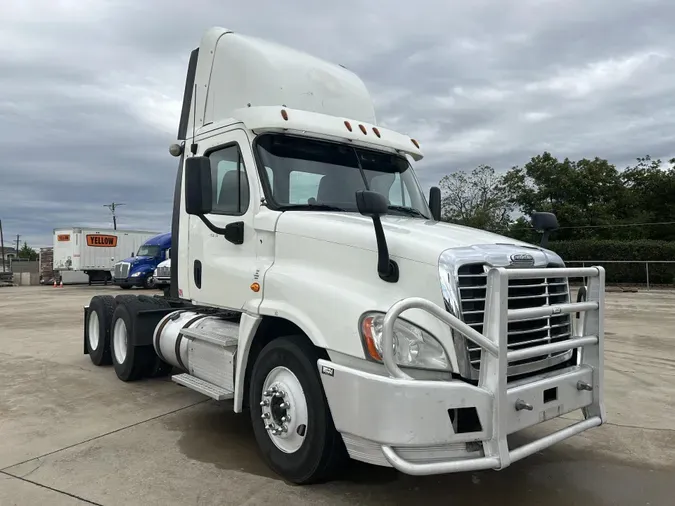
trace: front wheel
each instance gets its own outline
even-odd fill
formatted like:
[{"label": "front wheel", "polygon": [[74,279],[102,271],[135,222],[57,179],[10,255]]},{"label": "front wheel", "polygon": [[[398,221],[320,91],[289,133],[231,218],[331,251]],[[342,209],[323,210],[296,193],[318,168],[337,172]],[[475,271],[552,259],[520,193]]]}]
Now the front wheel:
[{"label": "front wheel", "polygon": [[263,457],[272,470],[293,483],[302,484],[314,483],[332,478],[347,460],[347,454],[341,437],[334,425],[317,370],[318,355],[315,349],[300,336],[281,337],[266,345],[256,360],[252,373],[249,394],[254,433]]}]

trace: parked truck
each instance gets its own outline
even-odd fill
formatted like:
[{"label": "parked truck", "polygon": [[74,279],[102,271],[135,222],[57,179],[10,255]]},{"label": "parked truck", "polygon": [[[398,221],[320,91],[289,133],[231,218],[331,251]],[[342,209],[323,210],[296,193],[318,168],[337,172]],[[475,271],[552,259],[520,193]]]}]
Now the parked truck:
[{"label": "parked truck", "polygon": [[[190,56],[177,141],[169,151],[179,159],[173,202],[170,296],[95,296],[84,309],[84,351],[95,364],[111,363],[122,381],[173,373],[172,381],[219,401],[230,400],[233,411],[249,416],[263,460],[283,478],[301,484],[331,479],[349,457],[417,476],[501,468],[603,422],[603,342],[604,270],[600,267],[566,268],[561,257],[546,247],[440,221],[440,189],[433,187],[426,199],[411,165],[423,157],[418,140],[378,125],[369,93],[359,77],[345,68],[276,44],[213,27]],[[582,412],[581,420],[524,445],[510,449],[506,436],[571,412]],[[556,226],[554,215],[536,214],[532,223],[547,234]],[[585,296],[576,301],[570,294],[570,278],[582,278]]]},{"label": "parked truck", "polygon": [[101,283],[106,284],[112,280],[112,270],[115,263],[133,253],[150,237],[155,236],[157,232],[137,230],[121,230],[75,227],[53,229],[53,265],[54,275],[65,283],[75,282]]},{"label": "parked truck", "polygon": [[164,233],[152,237],[148,239],[139,247],[137,252],[132,252],[131,257],[122,260],[114,265],[113,272],[113,283],[119,286],[123,289],[129,289],[133,287],[154,288],[155,286],[154,272],[158,264],[168,258],[170,254],[171,244],[171,233]]},{"label": "parked truck", "polygon": [[163,290],[166,296],[171,296],[169,291],[170,287],[171,271],[171,259],[169,258],[161,262],[160,262],[154,272],[153,276],[155,280],[155,287]]}]

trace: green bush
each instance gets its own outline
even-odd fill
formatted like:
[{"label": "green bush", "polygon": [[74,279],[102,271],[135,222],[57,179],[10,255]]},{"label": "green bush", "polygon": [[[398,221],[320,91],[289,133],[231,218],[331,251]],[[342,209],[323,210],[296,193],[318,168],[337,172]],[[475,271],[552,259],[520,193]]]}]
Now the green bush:
[{"label": "green bush", "polygon": [[[558,253],[569,266],[580,266],[577,262],[587,261],[604,267],[606,272],[606,281],[610,283],[624,283],[645,284],[647,279],[645,261],[675,261],[675,242],[649,240],[629,241],[603,240],[580,240],[576,241],[564,241],[550,242],[548,248]],[[649,280],[651,284],[669,285],[675,283],[675,264],[653,264],[649,263]],[[642,263],[606,263],[606,261],[630,261]]]}]

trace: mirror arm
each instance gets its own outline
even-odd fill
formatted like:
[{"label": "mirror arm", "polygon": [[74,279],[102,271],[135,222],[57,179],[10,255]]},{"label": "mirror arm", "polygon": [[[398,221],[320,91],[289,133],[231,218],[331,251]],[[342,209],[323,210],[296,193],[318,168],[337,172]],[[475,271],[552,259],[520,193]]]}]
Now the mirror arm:
[{"label": "mirror arm", "polygon": [[227,229],[219,227],[216,226],[206,218],[204,214],[200,214],[198,215],[197,215],[204,224],[213,232],[220,235],[225,235]]},{"label": "mirror arm", "polygon": [[546,248],[548,243],[549,236],[551,231],[549,230],[545,230],[542,235],[540,243],[540,247],[542,247]]},{"label": "mirror arm", "polygon": [[399,269],[397,263],[389,257],[388,249],[384,232],[380,217],[378,216],[373,216],[372,218],[375,230],[378,254],[378,261],[377,268],[379,276],[383,281],[394,283],[398,281],[399,277]]}]

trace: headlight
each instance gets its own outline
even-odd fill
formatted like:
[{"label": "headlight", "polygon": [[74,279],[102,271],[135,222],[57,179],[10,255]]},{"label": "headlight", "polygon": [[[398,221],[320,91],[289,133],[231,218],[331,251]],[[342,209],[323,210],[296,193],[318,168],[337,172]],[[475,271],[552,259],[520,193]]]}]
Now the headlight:
[{"label": "headlight", "polygon": [[139,271],[140,272],[136,272],[131,275],[131,277],[137,277],[141,275],[143,273]]},{"label": "headlight", "polygon": [[[394,359],[399,366],[436,370],[452,371],[450,361],[439,341],[426,331],[400,318],[395,321],[393,341],[394,347]],[[361,320],[360,330],[367,356],[378,362],[382,362],[382,337],[384,314],[373,312],[365,314]]]}]

